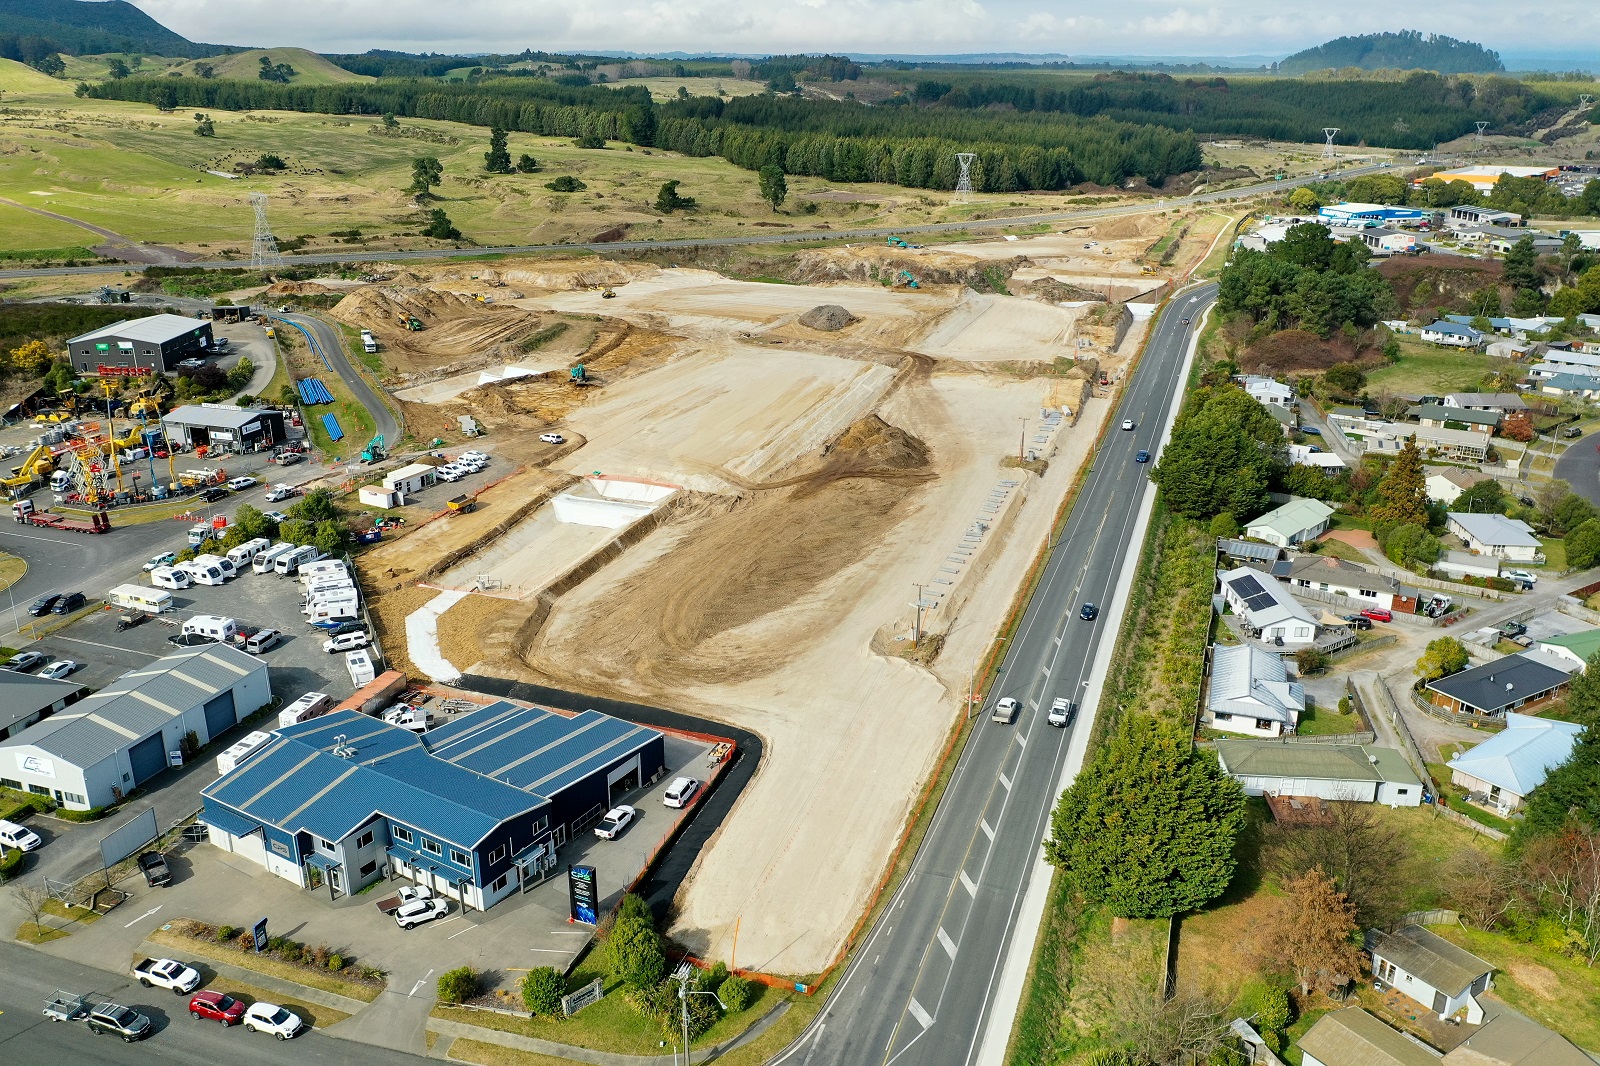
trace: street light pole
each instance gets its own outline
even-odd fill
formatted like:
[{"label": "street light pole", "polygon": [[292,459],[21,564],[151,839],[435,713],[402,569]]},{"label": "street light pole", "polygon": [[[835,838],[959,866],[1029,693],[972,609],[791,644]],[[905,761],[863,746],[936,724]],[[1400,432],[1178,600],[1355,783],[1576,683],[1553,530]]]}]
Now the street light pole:
[{"label": "street light pole", "polygon": [[691,1052],[689,1029],[688,996],[693,995],[702,995],[712,997],[725,1012],[728,1007],[712,992],[688,989],[689,982],[693,971],[691,964],[684,962],[675,975],[679,982],[678,996],[680,1001],[681,1020],[684,1054],[684,1066],[690,1066]]},{"label": "street light pole", "polygon": [[1026,430],[1027,425],[1030,420],[1027,416],[1018,416],[1021,423],[1021,430],[1019,434],[1019,449],[1018,456],[1019,462],[1025,461],[1025,452]]}]

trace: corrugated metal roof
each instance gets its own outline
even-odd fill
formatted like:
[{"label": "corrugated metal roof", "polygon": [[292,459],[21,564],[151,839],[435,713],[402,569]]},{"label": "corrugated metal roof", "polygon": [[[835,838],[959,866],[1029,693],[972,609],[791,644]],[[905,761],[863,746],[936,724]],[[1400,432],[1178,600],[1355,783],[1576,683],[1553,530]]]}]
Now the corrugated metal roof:
[{"label": "corrugated metal roof", "polygon": [[1540,718],[1511,712],[1505,715],[1506,728],[1483,742],[1453,757],[1448,766],[1521,796],[1526,796],[1544,781],[1549,770],[1567,760],[1583,729],[1579,724]]},{"label": "corrugated metal roof", "polygon": [[1377,766],[1370,762],[1362,748],[1355,745],[1334,745],[1265,741],[1220,739],[1216,743],[1216,750],[1226,772],[1235,777],[1276,777],[1318,780],[1379,782],[1385,780]]},{"label": "corrugated metal roof", "polygon": [[1334,513],[1334,509],[1321,501],[1303,498],[1297,498],[1249,522],[1246,529],[1267,528],[1287,538],[1292,538],[1307,530],[1322,524]]},{"label": "corrugated metal roof", "polygon": [[54,703],[86,688],[74,682],[36,676],[9,670],[0,670],[0,729],[5,729]]},{"label": "corrugated metal roof", "polygon": [[194,333],[210,324],[206,321],[172,314],[160,314],[143,318],[122,321],[70,339],[67,344],[110,338],[138,341],[160,344]]},{"label": "corrugated metal roof", "polygon": [[241,429],[261,419],[269,413],[262,409],[231,407],[212,405],[181,405],[161,417],[163,422],[179,425]]},{"label": "corrugated metal roof", "polygon": [[1299,1041],[1301,1051],[1330,1066],[1439,1066],[1440,1057],[1402,1035],[1359,1007],[1351,1007],[1324,1015]]},{"label": "corrugated metal roof", "polygon": [[230,645],[212,644],[171,654],[123,675],[95,693],[27,729],[6,742],[6,746],[34,745],[79,768],[93,765],[157,731],[174,718],[187,713],[251,674],[268,669],[265,663]]},{"label": "corrugated metal roof", "polygon": [[1304,710],[1305,700],[1302,685],[1287,681],[1287,671],[1281,657],[1249,645],[1214,645],[1208,707],[1214,712],[1243,715],[1261,720],[1276,721],[1286,725],[1293,724],[1294,716]]},{"label": "corrugated metal roof", "polygon": [[659,733],[591,710],[569,717],[540,708],[523,708],[508,704],[499,704],[470,713],[425,736],[424,743],[436,757],[541,795],[550,796],[602,766],[653,740]]},{"label": "corrugated metal roof", "polygon": [[1474,981],[1494,970],[1494,966],[1421,926],[1408,925],[1391,934],[1376,929],[1369,931],[1366,938],[1368,950],[1394,964],[1433,988],[1453,997],[1467,990]]}]

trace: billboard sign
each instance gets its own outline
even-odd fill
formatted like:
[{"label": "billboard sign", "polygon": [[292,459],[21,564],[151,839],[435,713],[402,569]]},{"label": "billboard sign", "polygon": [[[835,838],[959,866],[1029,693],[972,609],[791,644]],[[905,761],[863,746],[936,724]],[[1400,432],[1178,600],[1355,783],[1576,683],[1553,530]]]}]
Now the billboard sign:
[{"label": "billboard sign", "polygon": [[597,924],[598,899],[595,868],[591,866],[568,866],[568,873],[570,908],[569,921],[593,926]]},{"label": "billboard sign", "polygon": [[141,377],[152,373],[151,369],[134,366],[116,366],[101,364],[97,366],[97,374],[101,377]]},{"label": "billboard sign", "polygon": [[268,941],[267,932],[267,918],[262,917],[252,926],[252,934],[255,952],[259,953],[265,950]]}]

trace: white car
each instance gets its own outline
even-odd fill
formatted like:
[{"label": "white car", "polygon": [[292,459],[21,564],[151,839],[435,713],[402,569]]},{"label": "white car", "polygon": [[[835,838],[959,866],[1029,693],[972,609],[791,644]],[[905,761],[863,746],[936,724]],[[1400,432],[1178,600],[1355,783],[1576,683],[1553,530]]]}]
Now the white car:
[{"label": "white car", "polygon": [[270,1033],[280,1040],[289,1039],[299,1034],[305,1027],[302,1019],[297,1015],[277,1005],[265,1002],[256,1002],[245,1011],[242,1024],[248,1031]]},{"label": "white car", "polygon": [[259,482],[254,476],[240,476],[229,480],[227,483],[229,489],[236,492],[255,487]]},{"label": "white car", "polygon": [[42,669],[37,676],[57,680],[64,679],[81,667],[81,663],[68,659],[63,659],[52,662]]},{"label": "white car", "polygon": [[615,840],[636,817],[637,812],[634,807],[624,804],[616,807],[607,812],[599,824],[595,827],[594,832],[597,837],[608,840]]},{"label": "white car", "polygon": [[290,516],[283,512],[279,511],[269,511],[264,513],[264,516],[274,522],[280,524],[290,520]]},{"label": "white car", "polygon": [[539,440],[544,443],[556,445],[565,443],[565,438],[561,433],[542,433]]},{"label": "white car", "polygon": [[450,482],[454,482],[459,480],[466,475],[455,467],[448,466],[438,468],[435,473],[438,480]]},{"label": "white car", "polygon": [[464,459],[468,459],[486,464],[490,461],[490,456],[486,453],[474,450],[463,452],[460,458]]},{"label": "white car", "polygon": [[1127,431],[1135,430],[1135,422],[1131,419],[1124,419],[1121,425],[1122,430]]},{"label": "white car", "polygon": [[698,780],[686,776],[676,778],[669,786],[663,795],[663,804],[670,808],[681,809],[687,806],[690,801],[699,791],[700,785]]},{"label": "white car", "polygon": [[0,848],[10,848],[25,852],[33,851],[42,845],[42,840],[37,834],[23,826],[6,820],[0,820]]},{"label": "white car", "polygon": [[292,498],[298,494],[294,488],[285,484],[279,484],[268,491],[264,497],[266,502],[277,502]]},{"label": "white car", "polygon": [[417,899],[401,905],[395,912],[395,918],[400,928],[406,930],[441,917],[448,913],[449,907],[447,900],[430,898],[428,899]]},{"label": "white car", "polygon": [[1056,697],[1047,715],[1047,723],[1052,726],[1064,728],[1071,720],[1074,708],[1072,702],[1064,697]]},{"label": "white car", "polygon": [[164,552],[154,556],[143,565],[143,570],[148,573],[160,567],[171,566],[176,562],[176,557],[175,553],[169,552]]},{"label": "white car", "polygon": [[1536,583],[1538,579],[1536,575],[1529,571],[1518,569],[1505,570],[1503,576],[1514,580],[1523,581],[1531,584]]}]

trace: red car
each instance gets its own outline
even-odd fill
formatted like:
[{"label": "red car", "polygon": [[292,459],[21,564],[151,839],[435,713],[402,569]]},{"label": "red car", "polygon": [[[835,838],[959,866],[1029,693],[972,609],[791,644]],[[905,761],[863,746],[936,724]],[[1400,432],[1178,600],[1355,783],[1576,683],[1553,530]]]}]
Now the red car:
[{"label": "red car", "polygon": [[1391,612],[1386,608],[1364,608],[1359,614],[1369,619],[1386,623],[1391,622],[1392,618]]},{"label": "red car", "polygon": [[220,1021],[224,1026],[231,1026],[239,1023],[246,1009],[243,1003],[227,995],[212,991],[199,991],[191,999],[189,1005],[190,1016],[196,1020],[203,1019]]}]

